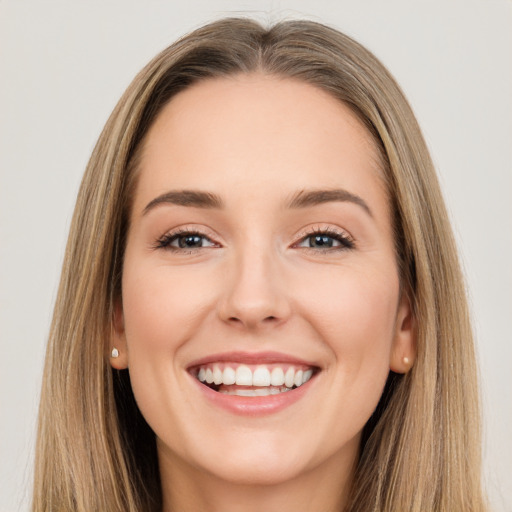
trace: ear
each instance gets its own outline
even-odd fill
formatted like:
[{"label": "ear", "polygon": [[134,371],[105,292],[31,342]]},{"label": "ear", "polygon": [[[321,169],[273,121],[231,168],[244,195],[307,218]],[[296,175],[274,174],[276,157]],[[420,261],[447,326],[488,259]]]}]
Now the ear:
[{"label": "ear", "polygon": [[395,333],[390,360],[390,369],[394,372],[403,374],[408,372],[413,366],[416,356],[416,320],[411,306],[411,302],[407,294],[403,292],[398,309],[395,326]]},{"label": "ear", "polygon": [[[128,368],[128,355],[125,331],[124,322],[124,315],[121,300],[117,300],[114,306],[113,318],[112,318],[111,341],[109,349],[109,358],[111,366],[116,369],[120,370]],[[116,355],[117,353],[117,357],[113,357]]]}]

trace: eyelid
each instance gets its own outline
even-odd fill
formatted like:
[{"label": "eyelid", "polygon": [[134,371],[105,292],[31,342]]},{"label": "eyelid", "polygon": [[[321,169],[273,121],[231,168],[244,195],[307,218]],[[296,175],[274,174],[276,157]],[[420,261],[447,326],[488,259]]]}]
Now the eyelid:
[{"label": "eyelid", "polygon": [[337,226],[317,224],[304,228],[297,236],[296,240],[291,246],[297,248],[299,243],[303,242],[306,238],[317,235],[325,235],[340,240],[340,239],[347,242],[347,244],[342,244],[342,246],[323,250],[321,249],[303,247],[305,249],[309,249],[317,251],[335,250],[346,249],[350,249],[355,247],[356,241],[352,235],[346,230]]},{"label": "eyelid", "polygon": [[[310,249],[314,251],[321,252],[348,249],[353,248],[356,242],[353,236],[346,230],[338,226],[322,224],[316,224],[304,228],[299,232],[291,246],[293,248],[299,248],[299,244],[309,237],[317,235],[326,235],[335,239],[341,242],[341,246],[325,249],[301,247],[304,249]],[[164,249],[175,250],[182,253],[188,250],[184,248],[176,248],[169,245],[171,240],[182,235],[196,235],[209,240],[214,245],[212,246],[218,248],[223,247],[222,243],[218,241],[219,237],[214,231],[207,227],[193,224],[180,226],[169,230],[161,236],[152,244],[152,248],[157,249]],[[199,251],[210,247],[198,247],[187,251]]]},{"label": "eyelid", "polygon": [[179,248],[169,245],[171,240],[183,235],[196,235],[204,238],[210,241],[213,245],[212,247],[222,247],[222,244],[218,240],[219,237],[210,229],[204,226],[192,225],[183,225],[169,230],[155,240],[152,246],[155,249],[163,249],[174,250],[181,253],[210,248],[208,247],[202,247],[193,249]]}]

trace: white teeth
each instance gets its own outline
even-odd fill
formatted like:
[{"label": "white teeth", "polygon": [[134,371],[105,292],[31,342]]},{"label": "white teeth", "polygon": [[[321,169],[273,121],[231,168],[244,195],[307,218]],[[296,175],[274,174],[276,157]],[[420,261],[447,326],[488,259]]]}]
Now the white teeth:
[{"label": "white teeth", "polygon": [[219,365],[215,365],[213,369],[213,381],[215,385],[220,385],[223,381],[223,373],[218,366]]},{"label": "white teeth", "polygon": [[253,389],[239,389],[241,388],[230,390],[220,390],[219,393],[237,396],[252,397],[274,395],[289,391],[291,389],[284,387],[265,387],[267,388]]},{"label": "white teeth", "polygon": [[266,396],[270,395],[270,388],[266,387],[262,387],[262,388],[254,390],[255,396]]},{"label": "white teeth", "polygon": [[263,388],[259,389],[234,389],[230,391],[225,390],[219,391],[225,395],[244,396],[260,396],[277,395],[280,393],[284,393],[287,391],[291,391],[287,388]]},{"label": "white teeth", "polygon": [[293,367],[289,367],[285,375],[285,385],[290,388],[293,387],[294,383],[294,376],[295,372]]},{"label": "white teeth", "polygon": [[256,390],[250,390],[239,389],[235,390],[234,394],[238,396],[256,396],[255,391]]},{"label": "white teeth", "polygon": [[307,382],[312,376],[313,372],[314,371],[310,369],[308,370],[307,370],[303,373],[302,382],[303,383]]},{"label": "white teeth", "polygon": [[222,383],[226,385],[231,385],[235,384],[236,380],[236,374],[234,369],[230,367],[226,366],[223,372],[222,379]]},{"label": "white teeth", "polygon": [[265,365],[260,365],[253,369],[247,365],[242,364],[234,368],[227,365],[222,369],[223,364],[216,363],[211,366],[206,365],[198,369],[197,375],[197,379],[202,382],[219,386],[231,386],[235,384],[239,386],[251,386],[263,388],[256,390],[243,390],[246,391],[258,391],[257,395],[252,394],[242,396],[265,396],[269,394],[275,394],[294,387],[298,387],[310,380],[313,374],[313,369],[297,369],[292,366],[288,366],[285,373],[282,367],[278,366],[274,366],[270,369]]},{"label": "white teeth", "polygon": [[270,386],[271,382],[271,378],[269,370],[266,367],[260,366],[254,372],[252,376],[252,386]]},{"label": "white teeth", "polygon": [[240,365],[236,370],[236,384],[244,386],[253,386],[252,373],[250,368],[244,365]]},{"label": "white teeth", "polygon": [[285,377],[282,368],[278,367],[277,367],[272,370],[271,377],[271,385],[274,386],[282,386],[285,382]]}]

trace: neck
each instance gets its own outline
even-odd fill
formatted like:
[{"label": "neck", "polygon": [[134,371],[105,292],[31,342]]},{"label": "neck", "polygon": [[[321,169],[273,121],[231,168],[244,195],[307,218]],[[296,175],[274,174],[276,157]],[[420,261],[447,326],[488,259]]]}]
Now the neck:
[{"label": "neck", "polygon": [[226,480],[200,468],[193,467],[169,452],[159,453],[163,498],[163,512],[241,512],[258,512],[262,510],[269,512],[311,512],[312,510],[324,512],[340,512],[344,510],[352,481],[358,449],[358,440],[354,440],[354,447],[334,456],[317,466],[285,480],[253,483]]}]

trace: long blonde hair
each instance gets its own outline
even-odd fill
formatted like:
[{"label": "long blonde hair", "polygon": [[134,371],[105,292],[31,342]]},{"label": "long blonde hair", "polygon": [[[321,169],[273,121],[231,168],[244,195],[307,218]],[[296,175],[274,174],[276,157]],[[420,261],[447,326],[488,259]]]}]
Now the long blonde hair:
[{"label": "long blonde hair", "polygon": [[131,391],[128,371],[113,371],[108,362],[113,304],[119,294],[129,210],[136,179],[138,149],[159,111],[175,94],[200,80],[254,71],[301,80],[321,88],[351,107],[367,127],[381,153],[387,187],[394,214],[396,249],[403,291],[411,296],[417,324],[417,357],[413,369],[405,376],[390,374],[381,402],[366,426],[347,511],[481,511],[485,509],[480,480],[479,412],[474,351],[464,286],[451,229],[431,159],[411,109],[393,78],[372,54],[350,38],[324,25],[307,21],[284,21],[267,29],[249,19],[224,19],[194,31],[159,54],[138,74],[113,111],[94,150],[81,185],[71,227],[47,351],[39,418],[33,511],[128,512],[161,510],[161,494],[154,436],[138,410]]}]

